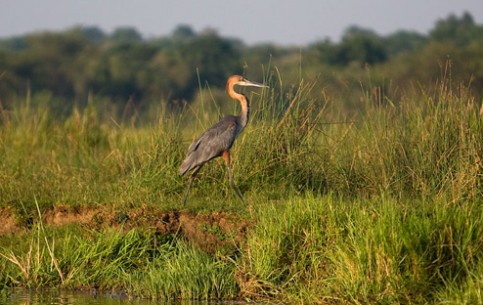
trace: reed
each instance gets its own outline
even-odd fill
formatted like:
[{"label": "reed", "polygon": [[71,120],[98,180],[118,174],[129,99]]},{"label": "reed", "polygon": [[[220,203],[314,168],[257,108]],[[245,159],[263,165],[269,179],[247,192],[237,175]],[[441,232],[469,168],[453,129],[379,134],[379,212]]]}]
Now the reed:
[{"label": "reed", "polygon": [[258,220],[257,225],[248,238],[247,247],[236,267],[242,293],[255,298],[288,300],[292,303],[330,303],[334,302],[351,303],[406,303],[443,302],[447,299],[463,300],[469,304],[471,300],[481,302],[479,269],[481,265],[481,254],[475,249],[481,249],[483,232],[478,224],[482,219],[482,208],[479,202],[450,205],[444,200],[429,201],[419,200],[397,200],[383,197],[378,199],[346,201],[333,196],[309,197],[282,202],[278,201],[253,210],[253,218]]},{"label": "reed", "polygon": [[[141,123],[117,119],[95,107],[95,100],[84,109],[75,109],[63,119],[58,119],[40,100],[43,96],[28,96],[24,102],[0,115],[0,220],[15,229],[3,231],[0,241],[0,290],[21,286],[32,288],[58,286],[71,289],[93,288],[120,291],[128,295],[167,299],[219,299],[288,300],[292,303],[481,303],[482,238],[483,158],[483,121],[479,111],[481,106],[466,87],[455,86],[445,79],[433,90],[421,88],[409,91],[394,101],[371,83],[361,85],[358,104],[352,113],[341,112],[344,93],[339,96],[328,95],[317,81],[301,81],[297,84],[285,84],[278,73],[266,76],[270,88],[259,95],[247,91],[254,109],[252,120],[233,148],[233,163],[236,181],[247,201],[241,206],[230,190],[224,165],[215,161],[204,167],[194,185],[186,209],[180,206],[186,181],[178,177],[177,168],[190,141],[202,128],[211,125],[213,116],[204,116],[195,103],[189,110],[173,115],[163,109],[156,119]],[[123,229],[133,210],[144,208],[162,212],[206,214],[220,212],[232,215],[251,224],[246,235],[237,237],[220,231],[219,225],[200,225],[199,230],[210,230],[236,245],[236,249],[207,251],[182,234],[160,234],[142,223]],[[62,206],[81,211],[109,208],[118,216],[108,221],[99,216],[86,223],[56,226],[45,222],[44,215]]]}]

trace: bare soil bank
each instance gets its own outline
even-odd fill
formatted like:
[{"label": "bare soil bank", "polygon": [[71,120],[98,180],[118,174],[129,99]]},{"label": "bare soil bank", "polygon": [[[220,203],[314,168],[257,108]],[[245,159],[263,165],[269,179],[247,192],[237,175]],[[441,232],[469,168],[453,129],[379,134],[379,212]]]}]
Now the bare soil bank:
[{"label": "bare soil bank", "polygon": [[[248,221],[231,214],[223,212],[213,212],[205,214],[178,210],[166,212],[161,212],[149,207],[142,207],[120,212],[104,207],[74,207],[61,205],[44,213],[41,217],[44,227],[56,227],[74,224],[79,224],[91,230],[99,230],[110,228],[126,231],[136,228],[147,230],[152,230],[161,235],[172,235],[185,238],[205,251],[212,253],[221,248],[239,248],[245,240],[247,231],[250,225]],[[1,208],[0,213],[0,236],[28,232],[30,226],[19,220],[10,208]]]}]

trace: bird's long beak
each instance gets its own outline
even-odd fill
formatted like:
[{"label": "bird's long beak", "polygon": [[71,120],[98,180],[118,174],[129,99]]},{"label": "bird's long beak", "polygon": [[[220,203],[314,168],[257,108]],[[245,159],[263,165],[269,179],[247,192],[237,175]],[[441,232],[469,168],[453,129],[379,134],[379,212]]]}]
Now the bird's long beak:
[{"label": "bird's long beak", "polygon": [[270,87],[259,83],[250,81],[245,79],[242,80],[236,83],[236,85],[243,86],[259,87],[264,88],[268,88]]}]

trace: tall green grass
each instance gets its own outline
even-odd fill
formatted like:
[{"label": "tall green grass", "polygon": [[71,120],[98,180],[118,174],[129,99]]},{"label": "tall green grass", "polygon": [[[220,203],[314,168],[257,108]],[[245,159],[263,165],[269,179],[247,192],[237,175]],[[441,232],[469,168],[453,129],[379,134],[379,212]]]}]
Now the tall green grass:
[{"label": "tall green grass", "polygon": [[[373,88],[361,89],[362,111],[349,117],[338,112],[337,97],[329,97],[317,90],[316,82],[302,81],[295,86],[286,86],[281,79],[273,76],[266,81],[272,89],[254,93],[248,92],[254,109],[251,123],[238,140],[233,149],[235,174],[241,188],[246,194],[261,192],[277,197],[292,193],[314,192],[319,194],[334,193],[344,196],[370,196],[386,193],[399,197],[411,197],[440,196],[455,200],[480,197],[482,193],[482,160],[483,126],[478,104],[465,88],[452,89],[444,81],[436,92],[414,92],[398,101],[381,102],[382,97],[372,94]],[[16,207],[25,206],[26,211],[32,210],[34,196],[42,208],[63,204],[106,204],[128,206],[144,203],[173,205],[180,198],[185,182],[177,176],[177,168],[190,141],[214,121],[203,121],[203,113],[191,113],[204,107],[191,106],[191,110],[181,116],[160,112],[159,119],[135,128],[128,124],[118,123],[115,118],[104,119],[107,115],[96,109],[94,100],[86,109],[75,109],[67,119],[58,121],[46,107],[33,108],[27,100],[17,108],[2,112],[2,124],[0,128],[0,177],[1,207],[11,203]],[[202,170],[193,191],[194,198],[222,198],[231,195],[223,165],[214,162]]]},{"label": "tall green grass", "polygon": [[455,303],[477,304],[483,301],[480,293],[482,286],[480,270],[482,264],[483,232],[481,225],[483,210],[481,203],[472,201],[461,204],[449,204],[443,200],[430,201],[418,200],[396,200],[387,198],[347,201],[328,196],[320,198],[310,197],[269,204],[253,210],[253,217],[259,221],[248,239],[246,248],[237,267],[238,276],[242,279],[241,288],[244,293],[255,298],[275,298],[287,300],[291,303],[374,303],[381,304],[443,302],[450,300]]},{"label": "tall green grass", "polygon": [[[224,164],[214,161],[204,167],[194,185],[186,208],[179,206],[187,180],[178,177],[177,169],[191,140],[213,123],[214,117],[200,101],[176,115],[161,110],[156,119],[144,122],[123,121],[98,108],[94,97],[85,109],[75,109],[64,119],[59,119],[42,103],[29,96],[15,108],[2,111],[0,125],[0,211],[14,212],[18,226],[31,230],[15,236],[0,236],[0,288],[23,286],[32,288],[54,286],[75,289],[86,287],[117,290],[132,296],[200,299],[241,297],[251,299],[288,300],[293,303],[481,303],[482,238],[483,158],[483,121],[478,103],[466,87],[456,87],[444,78],[435,90],[420,88],[410,91],[393,101],[370,83],[361,86],[357,108],[352,113],[341,112],[344,94],[331,96],[313,80],[286,85],[278,74],[266,77],[270,89],[246,92],[253,106],[252,120],[233,148],[233,163],[236,182],[245,196],[246,204],[240,205],[229,187]],[[253,223],[245,244],[234,254],[204,252],[178,236],[160,236],[144,228],[122,232],[89,230],[78,226],[51,228],[42,225],[39,215],[59,205],[80,206],[108,206],[120,212],[144,205],[161,210],[186,209],[200,213],[216,210],[228,211]]]},{"label": "tall green grass", "polygon": [[140,230],[131,230],[126,233],[111,231],[101,232],[84,232],[75,226],[65,230],[53,232],[37,228],[32,232],[32,236],[26,241],[17,240],[15,249],[0,248],[0,260],[2,267],[2,285],[22,287],[34,290],[52,287],[60,287],[66,289],[98,289],[102,291],[112,291],[118,294],[148,298],[177,299],[233,299],[237,292],[232,263],[221,258],[213,257],[195,248],[184,241],[171,238],[162,238],[151,232]]}]

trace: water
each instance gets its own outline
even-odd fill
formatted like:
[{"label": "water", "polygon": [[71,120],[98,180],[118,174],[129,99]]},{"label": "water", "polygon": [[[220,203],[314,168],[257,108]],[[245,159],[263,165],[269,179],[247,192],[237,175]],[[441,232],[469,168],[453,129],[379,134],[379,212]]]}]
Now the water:
[{"label": "water", "polygon": [[81,305],[151,305],[159,304],[166,305],[208,305],[208,303],[198,302],[168,302],[140,299],[131,300],[121,295],[94,294],[59,291],[51,291],[39,293],[33,293],[29,291],[15,291],[7,296],[0,296],[0,305]]}]

